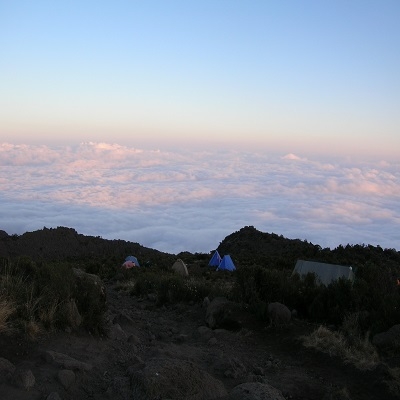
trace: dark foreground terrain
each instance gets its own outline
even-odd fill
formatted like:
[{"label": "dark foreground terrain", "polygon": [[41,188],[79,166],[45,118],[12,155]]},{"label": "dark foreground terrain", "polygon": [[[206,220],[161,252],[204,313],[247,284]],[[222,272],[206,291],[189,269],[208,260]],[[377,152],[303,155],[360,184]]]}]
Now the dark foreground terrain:
[{"label": "dark foreground terrain", "polygon": [[[205,309],[202,304],[178,304],[171,306],[156,307],[152,297],[140,298],[131,296],[120,290],[115,281],[106,283],[108,309],[107,313],[108,334],[100,337],[83,331],[51,333],[41,337],[35,342],[23,341],[11,335],[0,336],[0,400],[13,400],[59,399],[68,400],[101,399],[289,399],[297,400],[344,399],[360,400],[397,398],[398,388],[390,387],[389,377],[383,364],[372,371],[362,372],[349,365],[345,365],[339,360],[303,347],[299,338],[316,328],[312,325],[296,320],[287,328],[268,328],[252,320],[250,316],[244,316],[243,327],[235,331],[221,329],[211,330],[204,325]],[[236,386],[246,383],[240,390]]]}]

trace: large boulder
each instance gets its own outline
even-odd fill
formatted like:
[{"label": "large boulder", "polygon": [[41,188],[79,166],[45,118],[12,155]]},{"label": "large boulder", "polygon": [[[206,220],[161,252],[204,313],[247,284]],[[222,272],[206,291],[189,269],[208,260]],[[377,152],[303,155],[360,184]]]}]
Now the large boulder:
[{"label": "large boulder", "polygon": [[247,382],[234,387],[229,396],[229,400],[285,400],[285,399],[280,391],[269,384],[256,382]]},{"label": "large boulder", "polygon": [[216,379],[193,363],[188,361],[175,359],[159,358],[149,359],[143,368],[130,368],[132,394],[135,399],[159,399],[157,398],[180,400],[209,400],[221,398],[228,394],[222,382]]},{"label": "large boulder", "polygon": [[100,277],[96,275],[87,273],[79,268],[72,268],[73,273],[75,278],[76,288],[78,290],[90,291],[94,291],[97,296],[101,302],[106,303],[106,290],[104,285]]},{"label": "large boulder", "polygon": [[291,312],[288,307],[278,302],[273,302],[275,303],[270,303],[268,306],[268,315],[270,319],[271,325],[278,326],[283,326],[288,324],[291,320]]},{"label": "large boulder", "polygon": [[376,346],[381,349],[388,349],[398,345],[400,342],[400,324],[399,324],[392,326],[388,331],[379,333],[373,336],[372,343]]},{"label": "large boulder", "polygon": [[239,305],[235,303],[230,301],[223,297],[215,297],[210,303],[207,308],[206,313],[205,321],[208,327],[212,329],[221,328],[236,330],[234,329],[240,329],[241,325]]},{"label": "large boulder", "polygon": [[77,268],[72,268],[75,280],[74,285],[74,292],[75,302],[79,312],[82,317],[82,325],[86,328],[93,332],[101,331],[104,327],[104,313],[106,310],[106,289],[100,277],[96,275],[87,273],[82,270]]}]

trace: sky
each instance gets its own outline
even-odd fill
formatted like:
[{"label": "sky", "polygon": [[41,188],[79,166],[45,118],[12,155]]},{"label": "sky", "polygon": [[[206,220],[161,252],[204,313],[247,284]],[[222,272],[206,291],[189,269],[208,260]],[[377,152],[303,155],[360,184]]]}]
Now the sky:
[{"label": "sky", "polygon": [[247,225],[293,238],[309,239],[320,245],[334,246],[340,243],[369,243],[399,249],[400,85],[400,4],[397,0],[309,1],[240,1],[236,0],[190,1],[8,1],[0,0],[0,228],[11,234],[54,226],[70,226],[85,234],[134,241],[166,251],[208,251],[216,247],[225,236]]}]

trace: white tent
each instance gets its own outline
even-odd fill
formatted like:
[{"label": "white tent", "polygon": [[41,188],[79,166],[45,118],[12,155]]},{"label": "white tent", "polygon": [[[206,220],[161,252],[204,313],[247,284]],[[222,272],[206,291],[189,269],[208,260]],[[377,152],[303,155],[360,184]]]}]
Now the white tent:
[{"label": "white tent", "polygon": [[318,282],[324,285],[328,285],[334,281],[340,278],[344,278],[353,281],[354,279],[354,275],[352,267],[311,261],[298,260],[295,266],[293,273],[298,273],[302,277],[310,273],[315,273]]},{"label": "white tent", "polygon": [[189,275],[188,270],[186,265],[181,259],[177,259],[173,265],[172,268],[174,271],[184,276],[188,276]]}]

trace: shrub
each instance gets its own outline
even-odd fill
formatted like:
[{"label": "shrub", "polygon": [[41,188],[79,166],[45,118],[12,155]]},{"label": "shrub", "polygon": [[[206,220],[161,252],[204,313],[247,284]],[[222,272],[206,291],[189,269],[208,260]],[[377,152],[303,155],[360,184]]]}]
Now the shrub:
[{"label": "shrub", "polygon": [[157,294],[157,301],[159,305],[167,303],[175,303],[183,301],[187,302],[191,301],[200,302],[207,296],[214,297],[217,295],[228,295],[230,285],[213,283],[204,280],[201,276],[197,277],[193,276],[185,277],[169,271],[161,271],[135,270],[137,271],[131,279],[125,282],[122,286],[128,290],[132,294],[140,296],[152,293]]},{"label": "shrub", "polygon": [[80,311],[84,317],[85,327],[93,332],[99,331],[105,309],[105,304],[99,304],[91,290],[76,290],[74,277],[69,263],[34,264],[35,268],[28,269],[25,265],[30,265],[26,258],[23,263],[20,259],[17,263],[4,262],[1,269],[0,284],[1,301],[0,322],[1,329],[6,329],[11,323],[22,331],[30,338],[34,338],[43,331],[55,328],[64,328],[70,325],[72,321],[68,314],[68,308],[64,305],[69,304],[72,297],[79,299]]}]

